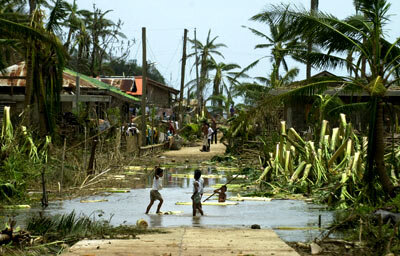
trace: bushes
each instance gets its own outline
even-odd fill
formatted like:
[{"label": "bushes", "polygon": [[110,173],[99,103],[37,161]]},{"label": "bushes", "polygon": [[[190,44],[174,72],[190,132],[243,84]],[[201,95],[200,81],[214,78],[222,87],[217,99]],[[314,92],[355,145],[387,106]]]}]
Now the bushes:
[{"label": "bushes", "polygon": [[46,137],[44,141],[34,141],[29,131],[23,126],[15,128],[12,125],[9,117],[10,113],[10,108],[5,106],[2,130],[0,141],[1,146],[0,155],[0,201],[10,201],[14,198],[22,198],[25,191],[27,181],[33,180],[40,175],[40,171],[44,168],[47,160],[47,152],[50,142],[50,137]]},{"label": "bushes", "polygon": [[198,138],[199,137],[201,137],[201,132],[200,125],[196,123],[189,123],[184,126],[180,132],[180,135],[186,139],[190,141],[192,141]]}]

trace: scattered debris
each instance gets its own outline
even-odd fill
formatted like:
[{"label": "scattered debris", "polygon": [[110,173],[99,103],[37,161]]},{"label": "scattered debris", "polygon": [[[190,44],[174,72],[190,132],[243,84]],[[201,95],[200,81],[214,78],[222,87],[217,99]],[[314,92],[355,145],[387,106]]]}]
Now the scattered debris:
[{"label": "scattered debris", "polygon": [[29,209],[32,207],[29,205],[0,205],[0,209]]},{"label": "scattered debris", "polygon": [[126,189],[108,189],[104,192],[113,193],[130,193],[130,190]]},{"label": "scattered debris", "polygon": [[231,197],[227,198],[227,200],[232,201],[265,201],[267,202],[272,200],[272,198],[262,197],[243,197],[239,195],[241,194],[238,194],[237,197]]},{"label": "scattered debris", "polygon": [[393,224],[396,224],[400,222],[400,213],[394,213],[384,210],[378,210],[373,213],[377,216],[380,216],[382,219],[383,223],[387,223],[389,222]]},{"label": "scattered debris", "polygon": [[[219,206],[236,205],[239,203],[235,202],[211,202],[207,201],[209,202],[202,202],[202,205]],[[192,202],[176,202],[175,205],[192,205]]]},{"label": "scattered debris", "polygon": [[313,243],[310,244],[311,252],[312,255],[317,255],[321,253],[322,252],[322,248],[317,244],[313,242]]},{"label": "scattered debris", "polygon": [[145,169],[144,167],[140,166],[126,166],[125,165],[124,170],[136,171],[140,171]]},{"label": "scattered debris", "polygon": [[108,200],[106,199],[102,199],[98,200],[80,200],[80,203],[93,203],[104,202],[108,202]]},{"label": "scattered debris", "polygon": [[136,225],[137,227],[142,229],[146,229],[148,228],[148,224],[146,220],[142,219],[138,219],[140,220],[137,220]]},{"label": "scattered debris", "polygon": [[156,213],[159,215],[178,215],[183,214],[183,211],[168,211],[164,212]]}]

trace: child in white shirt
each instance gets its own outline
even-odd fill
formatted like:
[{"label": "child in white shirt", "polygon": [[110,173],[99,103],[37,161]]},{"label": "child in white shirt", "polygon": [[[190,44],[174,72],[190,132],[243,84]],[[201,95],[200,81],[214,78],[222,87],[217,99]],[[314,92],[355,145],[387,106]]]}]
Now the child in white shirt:
[{"label": "child in white shirt", "polygon": [[199,210],[200,214],[203,215],[204,215],[202,208],[201,199],[203,191],[203,183],[201,180],[201,171],[199,170],[195,170],[194,176],[193,189],[193,195],[191,196],[193,209],[193,216],[196,216],[196,210]]},{"label": "child in white shirt", "polygon": [[163,199],[160,193],[159,192],[162,188],[162,183],[163,171],[164,170],[159,167],[157,167],[155,171],[155,176],[154,174],[152,189],[150,192],[150,202],[145,213],[148,214],[150,209],[155,201],[158,200],[160,201],[158,206],[157,209],[156,213],[160,213],[160,209],[163,203]]}]

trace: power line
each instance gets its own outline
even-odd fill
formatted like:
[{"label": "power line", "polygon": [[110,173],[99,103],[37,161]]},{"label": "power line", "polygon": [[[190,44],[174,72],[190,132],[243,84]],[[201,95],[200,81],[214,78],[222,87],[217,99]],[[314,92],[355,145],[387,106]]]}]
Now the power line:
[{"label": "power line", "polygon": [[182,43],[180,40],[179,43],[178,43],[174,53],[171,58],[167,66],[167,72],[170,68],[171,64],[173,60],[177,54],[178,50],[180,47]]},{"label": "power line", "polygon": [[135,55],[134,59],[137,59],[137,56],[141,45],[141,41],[140,41]]},{"label": "power line", "polygon": [[[146,28],[147,31],[175,31],[187,29],[190,31],[192,29],[194,29],[194,27],[190,28],[190,27],[188,28],[182,27],[180,28],[156,28],[150,29],[152,28]],[[125,30],[128,31],[136,31],[138,32],[142,30],[140,29],[124,29],[125,32]]]},{"label": "power line", "polygon": [[150,49],[150,53],[153,57],[153,61],[157,62],[158,63],[157,59],[153,51],[149,41],[150,40],[146,39],[146,42],[148,46],[149,51]]}]

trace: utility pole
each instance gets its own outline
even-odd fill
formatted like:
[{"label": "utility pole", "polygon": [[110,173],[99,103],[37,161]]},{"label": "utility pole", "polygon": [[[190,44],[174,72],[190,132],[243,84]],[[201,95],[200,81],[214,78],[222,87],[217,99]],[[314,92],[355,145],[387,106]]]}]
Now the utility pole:
[{"label": "utility pole", "polygon": [[180,95],[179,108],[179,112],[178,116],[179,120],[179,127],[182,127],[183,123],[183,113],[182,108],[183,96],[185,79],[185,75],[186,57],[186,50],[187,36],[188,30],[186,29],[184,29],[184,34],[183,51],[182,60],[181,79]]},{"label": "utility pole", "polygon": [[197,45],[196,29],[195,27],[194,32],[195,46],[196,64],[196,78],[197,92],[198,108],[198,112],[200,116],[202,111],[201,109],[201,105],[202,105],[201,101],[200,92],[198,68],[198,62]]},{"label": "utility pole", "polygon": [[143,48],[142,59],[142,88],[141,109],[142,117],[141,115],[142,130],[141,128],[142,136],[142,146],[146,146],[146,131],[147,127],[146,120],[146,105],[147,95],[146,91],[147,85],[147,66],[146,45],[146,29],[144,26],[142,29],[142,44]]}]

